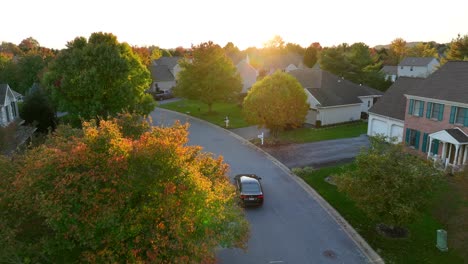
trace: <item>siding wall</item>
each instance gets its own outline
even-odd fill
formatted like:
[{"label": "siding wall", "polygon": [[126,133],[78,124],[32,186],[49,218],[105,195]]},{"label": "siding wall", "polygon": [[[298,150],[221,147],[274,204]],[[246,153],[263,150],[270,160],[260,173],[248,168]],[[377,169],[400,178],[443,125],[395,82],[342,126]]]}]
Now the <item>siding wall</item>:
[{"label": "siding wall", "polygon": [[361,110],[361,104],[357,105],[350,105],[337,107],[327,108],[319,108],[319,113],[317,119],[320,120],[322,125],[327,125],[346,122],[360,120]]}]

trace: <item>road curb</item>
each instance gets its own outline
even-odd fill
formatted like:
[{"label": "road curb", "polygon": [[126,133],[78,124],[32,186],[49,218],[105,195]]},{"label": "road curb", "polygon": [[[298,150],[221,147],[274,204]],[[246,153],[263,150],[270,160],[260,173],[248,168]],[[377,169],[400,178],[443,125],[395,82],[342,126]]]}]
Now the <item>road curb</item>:
[{"label": "road curb", "polygon": [[368,259],[368,263],[382,264],[386,263],[359,234],[334,208],[309,185],[301,178],[296,175],[286,166],[270,154],[244,138],[233,132],[204,120],[182,113],[162,108],[158,108],[164,111],[177,113],[187,117],[195,119],[212,127],[222,130],[236,138],[244,144],[263,154],[276,165],[284,171],[318,202],[321,207],[333,218],[337,224],[341,226],[348,236],[351,238],[361,251],[364,256]]}]

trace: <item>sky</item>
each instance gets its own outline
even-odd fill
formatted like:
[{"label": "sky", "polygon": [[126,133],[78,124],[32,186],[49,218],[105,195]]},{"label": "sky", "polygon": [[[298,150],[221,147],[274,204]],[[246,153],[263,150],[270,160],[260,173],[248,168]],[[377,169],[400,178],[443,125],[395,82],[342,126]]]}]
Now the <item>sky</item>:
[{"label": "sky", "polygon": [[88,38],[93,32],[110,32],[117,36],[119,42],[126,42],[133,46],[145,46],[154,45],[164,48],[189,47],[203,42],[212,41],[222,46],[231,41],[242,50],[253,46],[260,47],[276,35],[281,36],[286,43],[290,42],[306,47],[315,42],[319,42],[323,46],[330,46],[347,43],[363,42],[371,47],[389,43],[396,38],[402,38],[408,42],[417,41],[435,41],[441,43],[448,43],[459,34],[464,35],[468,34],[468,0],[447,0],[443,1],[429,0],[323,0],[181,0],[133,0],[129,1],[117,0],[3,0],[0,6],[1,20],[0,27],[0,40],[18,44],[25,38],[32,37],[45,47],[59,49],[65,48],[66,43],[80,36]]}]

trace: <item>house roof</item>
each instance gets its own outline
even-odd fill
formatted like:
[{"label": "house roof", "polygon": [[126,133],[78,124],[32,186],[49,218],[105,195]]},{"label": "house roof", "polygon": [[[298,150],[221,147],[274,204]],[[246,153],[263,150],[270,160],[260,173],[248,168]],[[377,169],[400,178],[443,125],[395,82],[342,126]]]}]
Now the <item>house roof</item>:
[{"label": "house roof", "polygon": [[14,91],[10,88],[8,84],[0,84],[0,107],[6,106],[5,105],[7,96],[8,97],[12,97],[16,99],[16,94],[20,95],[20,96],[22,95]]},{"label": "house roof", "polygon": [[410,95],[443,100],[468,104],[468,61],[449,61],[428,77],[418,86],[410,90],[407,94]]},{"label": "house roof", "polygon": [[406,57],[400,62],[398,66],[427,66],[431,61],[435,59],[436,58],[430,57]]},{"label": "house roof", "polygon": [[166,65],[152,65],[150,68],[150,70],[153,81],[174,81],[175,79],[174,75],[172,73],[169,69],[171,69]]},{"label": "house roof", "polygon": [[170,67],[168,68],[172,68],[175,67],[180,59],[180,57],[176,56],[174,57],[161,57],[158,59],[153,61],[153,65],[160,65],[158,66],[164,65]]},{"label": "house roof", "polygon": [[460,143],[468,143],[468,136],[461,130],[457,128],[454,128],[450,129],[446,129],[445,131],[449,134],[456,140]]},{"label": "house roof", "polygon": [[363,103],[358,97],[361,96],[382,95],[382,92],[376,90],[364,85],[359,85],[323,70],[311,69],[299,69],[288,72],[297,79],[301,84],[305,88],[317,99],[322,107],[352,104]]},{"label": "house roof", "polygon": [[265,58],[264,62],[264,66],[265,68],[274,69],[284,69],[291,64],[295,65],[295,66],[299,67],[302,62],[302,56],[296,53],[291,53],[291,52],[286,54],[269,56],[270,57]]},{"label": "house roof", "polygon": [[380,70],[384,73],[388,75],[397,75],[398,67],[399,66],[395,66],[385,65],[387,66],[382,66],[384,67]]},{"label": "house roof", "polygon": [[381,115],[386,116],[400,120],[405,120],[405,115],[406,99],[404,95],[406,93],[413,88],[421,84],[424,79],[422,78],[400,77],[391,85],[385,93],[369,110],[369,112]]},{"label": "house roof", "polygon": [[245,76],[243,75],[248,74],[255,72],[255,74],[257,74],[257,70],[247,62],[247,59],[242,59],[236,66],[237,70],[241,76]]}]

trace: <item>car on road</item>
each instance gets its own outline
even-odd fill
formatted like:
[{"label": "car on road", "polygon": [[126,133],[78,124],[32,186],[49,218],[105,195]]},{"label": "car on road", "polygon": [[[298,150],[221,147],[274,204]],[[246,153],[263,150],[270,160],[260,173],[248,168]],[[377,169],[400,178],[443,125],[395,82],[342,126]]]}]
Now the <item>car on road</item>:
[{"label": "car on road", "polygon": [[153,94],[154,99],[159,101],[167,99],[173,98],[174,96],[171,90],[159,90],[161,91],[157,91],[154,93]]},{"label": "car on road", "polygon": [[261,178],[254,174],[239,174],[234,177],[236,186],[239,196],[239,201],[242,206],[248,206],[253,205],[262,206],[264,199],[264,195],[262,186],[260,182]]}]

